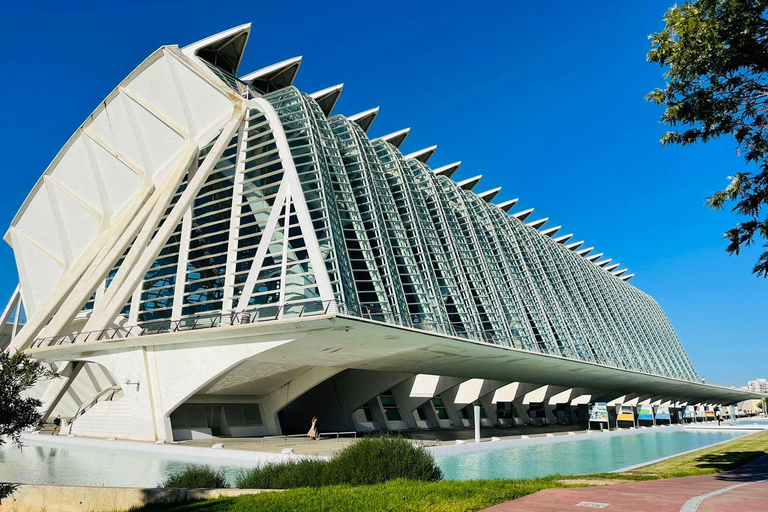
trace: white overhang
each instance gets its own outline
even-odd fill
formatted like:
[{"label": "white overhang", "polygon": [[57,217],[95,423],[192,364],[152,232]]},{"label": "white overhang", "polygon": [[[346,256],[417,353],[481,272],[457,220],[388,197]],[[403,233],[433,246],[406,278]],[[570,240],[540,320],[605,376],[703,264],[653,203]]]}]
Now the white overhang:
[{"label": "white overhang", "polygon": [[409,134],[411,127],[396,131],[391,133],[377,138],[386,142],[397,148],[399,148]]},{"label": "white overhang", "polygon": [[596,265],[599,266],[603,267],[604,266],[611,262],[613,260],[610,258],[603,260],[596,262]]},{"label": "white overhang", "polygon": [[487,202],[491,202],[498,194],[501,191],[502,187],[498,187],[493,189],[477,194],[479,198],[480,198]]},{"label": "white overhang", "polygon": [[441,167],[434,169],[433,172],[436,175],[444,176],[450,178],[456,171],[461,165],[461,160],[453,163],[445,165]]},{"label": "white overhang", "polygon": [[530,208],[530,209],[525,210],[512,214],[512,216],[522,221],[523,221],[534,212],[534,208]]},{"label": "white overhang", "polygon": [[541,219],[540,219],[527,223],[526,225],[535,229],[537,229],[544,225],[549,219],[550,218],[546,217]]},{"label": "white overhang", "polygon": [[597,254],[586,257],[587,260],[593,262],[603,256],[603,253],[597,253]]},{"label": "white overhang", "polygon": [[623,281],[627,281],[631,279],[636,275],[634,273],[632,274],[625,275],[620,277]]},{"label": "white overhang", "polygon": [[435,152],[438,146],[434,145],[429,147],[416,151],[405,156],[406,159],[410,158],[415,159],[422,162],[426,164]]},{"label": "white overhang", "polygon": [[584,244],[584,241],[577,241],[579,242],[574,242],[567,245],[565,247],[570,250],[574,250],[574,251],[579,247]]},{"label": "white overhang", "polygon": [[181,49],[183,53],[189,56],[195,56],[212,64],[236,76],[251,29],[251,23],[247,23],[216,34],[191,44]]},{"label": "white overhang", "polygon": [[582,249],[575,252],[580,256],[584,256],[586,255],[593,250],[594,250],[594,247],[590,247],[588,248]]},{"label": "white overhang", "polygon": [[239,79],[244,82],[248,83],[263,93],[269,93],[292,85],[296,77],[302,61],[302,56],[292,58],[282,61],[263,68],[243,76]]},{"label": "white overhang", "polygon": [[457,183],[458,187],[464,190],[470,191],[478,184],[482,177],[482,175],[478,175],[471,178],[466,179]]},{"label": "white overhang", "polygon": [[557,226],[550,228],[540,231],[542,235],[551,237],[558,231],[563,227],[561,226]]},{"label": "white overhang", "polygon": [[563,235],[555,238],[553,239],[555,242],[563,244],[571,238],[572,238],[573,234],[566,234],[568,235]]},{"label": "white overhang", "polygon": [[574,388],[598,389],[637,396],[677,396],[688,400],[728,404],[762,396],[747,390],[731,388],[667,377],[481,342],[348,316],[331,314],[316,317],[281,319],[273,321],[135,337],[67,344],[26,350],[31,356],[44,362],[81,359],[118,350],[132,350],[142,346],[162,346],[185,344],[226,348],[235,341],[255,343],[288,337],[293,341],[282,343],[259,354],[259,364],[304,367],[310,360],[312,365],[419,374],[427,374],[469,379],[478,378],[507,382],[517,382]]},{"label": "white overhang", "polygon": [[610,272],[617,268],[620,264],[621,263],[615,263],[611,265],[605,267],[606,270]]},{"label": "white overhang", "polygon": [[509,212],[509,210],[519,201],[519,197],[514,199],[508,200],[503,202],[496,205],[497,206],[505,212]]},{"label": "white overhang", "polygon": [[616,276],[620,276],[625,273],[628,269],[626,268],[618,270],[612,272],[612,274]]},{"label": "white overhang", "polygon": [[367,132],[370,127],[377,116],[379,111],[379,106],[373,108],[347,117],[348,120],[358,124],[363,131]]},{"label": "white overhang", "polygon": [[330,115],[339,98],[345,84],[341,83],[310,94],[309,96],[313,98],[317,103],[326,116],[326,117]]}]

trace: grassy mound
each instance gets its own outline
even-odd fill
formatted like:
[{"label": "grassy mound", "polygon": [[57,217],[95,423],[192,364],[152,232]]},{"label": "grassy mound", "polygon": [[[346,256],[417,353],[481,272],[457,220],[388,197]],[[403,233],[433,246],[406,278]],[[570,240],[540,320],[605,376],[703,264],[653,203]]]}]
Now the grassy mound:
[{"label": "grassy mound", "polygon": [[225,488],[229,487],[223,472],[218,472],[207,466],[198,465],[188,467],[183,471],[170,474],[165,480],[159,483],[159,487],[166,488]]},{"label": "grassy mound", "polygon": [[293,460],[285,462],[265,464],[240,474],[237,481],[237,488],[260,489],[284,489],[302,487],[315,487],[339,485],[373,485],[397,479],[435,482],[442,479],[442,472],[436,463],[431,453],[401,437],[391,436],[378,436],[363,439],[342,449],[330,460]]}]

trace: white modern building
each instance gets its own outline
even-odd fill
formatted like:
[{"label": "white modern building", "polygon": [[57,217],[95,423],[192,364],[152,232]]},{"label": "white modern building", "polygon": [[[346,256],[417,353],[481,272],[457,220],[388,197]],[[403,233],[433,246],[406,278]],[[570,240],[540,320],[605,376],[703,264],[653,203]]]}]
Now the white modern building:
[{"label": "white modern building", "polygon": [[768,379],[760,378],[749,382],[747,388],[751,391],[757,393],[764,394],[768,394]]},{"label": "white modern building", "polygon": [[619,404],[729,404],[757,396],[755,392],[702,384],[662,309],[651,297],[632,286],[627,270],[543,219],[531,220],[532,209],[515,210],[517,199],[494,202],[501,189],[474,192],[482,177],[453,181],[459,162],[431,167],[435,146],[406,154],[400,151],[409,129],[378,137],[368,135],[379,108],[348,116],[331,114],[343,87],[339,85],[306,95],[292,85],[302,60],[296,57],[247,74],[238,69],[251,27],[245,24],[182,48],[167,45],[154,52],[117,86],[71,137],[33,188],[4,237],[15,253],[20,286],[2,316],[1,349],[23,350],[54,367],[61,377],[38,385],[46,413],[71,417],[74,434],[142,440],[175,440],[214,435],[237,436],[306,432],[311,415],[320,416],[322,430],[458,428],[472,424],[469,408],[480,404],[486,426],[574,420],[591,401]]}]

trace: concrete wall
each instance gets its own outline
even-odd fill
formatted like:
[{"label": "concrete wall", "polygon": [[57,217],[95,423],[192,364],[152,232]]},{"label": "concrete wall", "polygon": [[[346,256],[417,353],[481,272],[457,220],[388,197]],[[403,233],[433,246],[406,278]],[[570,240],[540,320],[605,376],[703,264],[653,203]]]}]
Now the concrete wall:
[{"label": "concrete wall", "polygon": [[0,502],[0,512],[79,512],[83,511],[96,512],[113,512],[126,510],[151,503],[173,502],[208,499],[278,491],[223,489],[152,489],[130,488],[40,485],[20,485],[13,494]]}]

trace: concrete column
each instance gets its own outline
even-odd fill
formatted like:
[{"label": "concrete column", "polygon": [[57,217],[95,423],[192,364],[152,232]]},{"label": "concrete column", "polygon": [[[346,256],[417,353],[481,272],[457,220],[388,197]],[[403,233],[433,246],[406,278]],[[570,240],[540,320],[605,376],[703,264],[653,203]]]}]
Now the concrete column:
[{"label": "concrete column", "polygon": [[[392,388],[397,400],[407,419],[410,428],[418,428],[413,414],[416,409],[447,390],[460,384],[465,379],[425,374],[419,374],[401,382]],[[434,412],[433,408],[429,406],[424,408],[430,422],[434,428],[440,427],[439,421]]]},{"label": "concrete column", "polygon": [[42,414],[41,422],[45,422],[56,407],[69,388],[72,383],[83,367],[83,363],[78,361],[66,362],[64,366],[56,370],[59,376],[51,380],[47,387],[40,398],[42,405],[40,410]]}]

